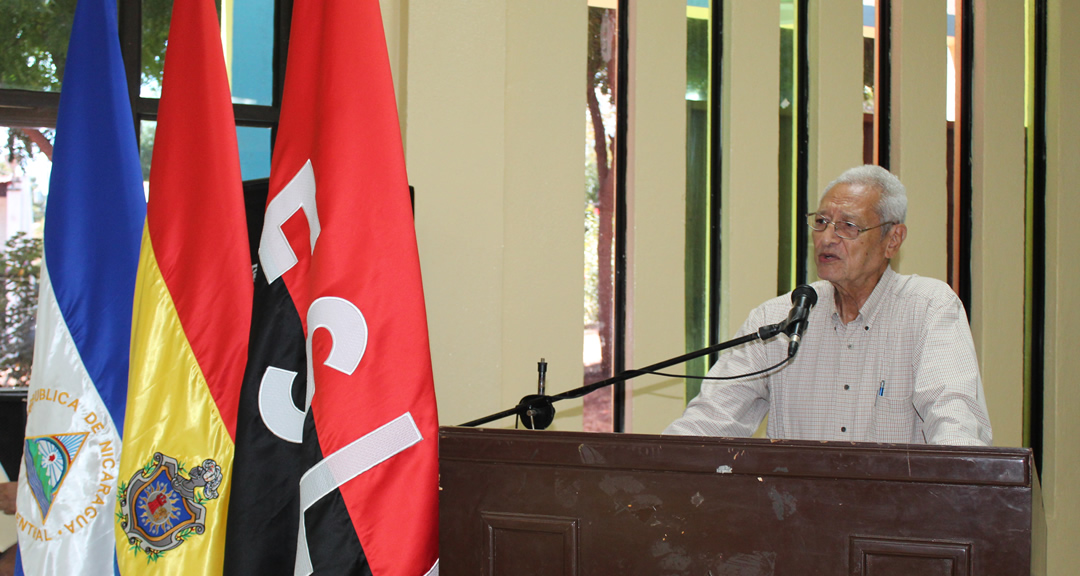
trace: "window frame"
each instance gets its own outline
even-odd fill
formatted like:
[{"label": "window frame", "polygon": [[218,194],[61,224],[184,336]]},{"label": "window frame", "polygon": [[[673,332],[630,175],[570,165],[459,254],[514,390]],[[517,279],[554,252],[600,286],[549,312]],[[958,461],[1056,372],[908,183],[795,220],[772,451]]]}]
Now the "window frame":
[{"label": "window frame", "polygon": [[[117,0],[118,22],[121,51],[133,114],[133,126],[137,132],[141,121],[154,121],[157,117],[158,99],[141,97],[142,0]],[[271,128],[271,149],[275,140],[284,80],[292,6],[292,0],[272,0],[274,4],[274,33],[272,75],[272,105],[232,104],[237,127],[252,127]],[[0,88],[0,125],[18,127],[32,127],[55,128],[60,98],[60,92],[53,92]]]}]

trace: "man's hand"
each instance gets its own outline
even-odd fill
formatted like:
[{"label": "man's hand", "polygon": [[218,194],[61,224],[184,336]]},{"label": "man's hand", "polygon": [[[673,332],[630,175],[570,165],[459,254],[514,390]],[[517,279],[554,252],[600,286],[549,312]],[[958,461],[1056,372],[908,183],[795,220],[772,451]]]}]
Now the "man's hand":
[{"label": "man's hand", "polygon": [[0,576],[13,576],[15,569],[15,563],[16,549],[17,545],[13,545],[5,551],[0,552]]},{"label": "man's hand", "polygon": [[[17,482],[0,483],[0,512],[10,515],[15,514],[17,491]],[[13,545],[4,551],[0,551],[0,576],[8,576],[14,574],[15,564],[15,548],[17,547]]]},{"label": "man's hand", "polygon": [[4,483],[0,483],[0,512],[9,515],[15,514],[16,507],[17,487],[17,482],[8,482]]}]

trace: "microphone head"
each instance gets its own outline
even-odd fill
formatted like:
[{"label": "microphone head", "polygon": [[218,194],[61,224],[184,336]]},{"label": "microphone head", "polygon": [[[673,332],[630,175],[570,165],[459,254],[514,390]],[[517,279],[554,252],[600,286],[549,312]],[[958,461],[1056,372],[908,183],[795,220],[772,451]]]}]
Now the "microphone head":
[{"label": "microphone head", "polygon": [[793,303],[797,303],[803,299],[808,306],[812,307],[817,304],[818,296],[816,292],[811,286],[803,284],[797,287],[791,294],[791,299]]}]

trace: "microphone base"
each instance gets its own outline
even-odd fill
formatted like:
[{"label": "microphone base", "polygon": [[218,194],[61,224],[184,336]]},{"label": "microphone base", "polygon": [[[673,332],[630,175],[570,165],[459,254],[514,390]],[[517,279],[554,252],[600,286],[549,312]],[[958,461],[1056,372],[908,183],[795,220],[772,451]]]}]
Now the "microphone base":
[{"label": "microphone base", "polygon": [[539,430],[544,430],[552,423],[555,415],[555,410],[550,397],[545,395],[529,395],[524,397],[519,403],[517,407],[517,412],[523,426],[528,429]]}]

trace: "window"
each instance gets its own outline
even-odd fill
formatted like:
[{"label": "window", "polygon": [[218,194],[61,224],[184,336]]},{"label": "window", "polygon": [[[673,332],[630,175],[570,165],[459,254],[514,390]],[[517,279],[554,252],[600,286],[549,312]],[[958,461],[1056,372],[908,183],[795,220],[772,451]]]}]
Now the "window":
[{"label": "window", "polygon": [[[714,253],[712,203],[710,180],[711,165],[710,140],[712,115],[711,98],[714,79],[712,67],[711,49],[713,21],[711,11],[717,8],[708,0],[690,0],[687,4],[687,19],[686,150],[685,273],[684,312],[686,351],[691,352],[707,347],[713,340],[710,336],[710,318],[714,318],[710,302],[715,295],[712,289],[714,274],[710,263]],[[688,375],[704,376],[708,369],[708,358],[703,357],[688,361],[685,368]],[[701,380],[688,379],[686,383],[686,399],[692,399],[700,390]]]},{"label": "window", "polygon": [[[39,266],[44,209],[47,198],[53,136],[75,3],[0,0],[0,10],[5,16],[5,29],[0,38],[0,134],[5,136],[5,162],[0,162],[0,237],[6,244],[4,254],[7,297],[3,328],[3,357],[14,358],[12,366],[0,363],[0,387],[26,383],[32,347],[37,272],[32,273],[34,286],[16,285],[14,279],[23,268],[34,269]],[[219,0],[223,45],[231,82],[243,179],[249,181],[268,178],[271,148],[284,74],[288,3],[275,0]],[[144,181],[148,180],[167,37],[172,8],[172,0],[118,0],[120,42],[133,98],[133,130],[137,127]],[[266,186],[245,186],[251,203],[265,202]],[[18,294],[33,294],[32,303]]]},{"label": "window", "polygon": [[[585,261],[584,339],[583,348],[584,385],[589,385],[611,377],[621,368],[616,366],[616,350],[622,338],[616,328],[616,236],[617,188],[616,139],[618,130],[617,99],[619,60],[619,11],[617,2],[591,2],[589,8],[586,102],[585,115],[586,152],[585,156],[586,184],[584,207],[585,231],[584,253]],[[583,429],[587,431],[616,431],[616,388],[604,387],[585,396]]]}]

